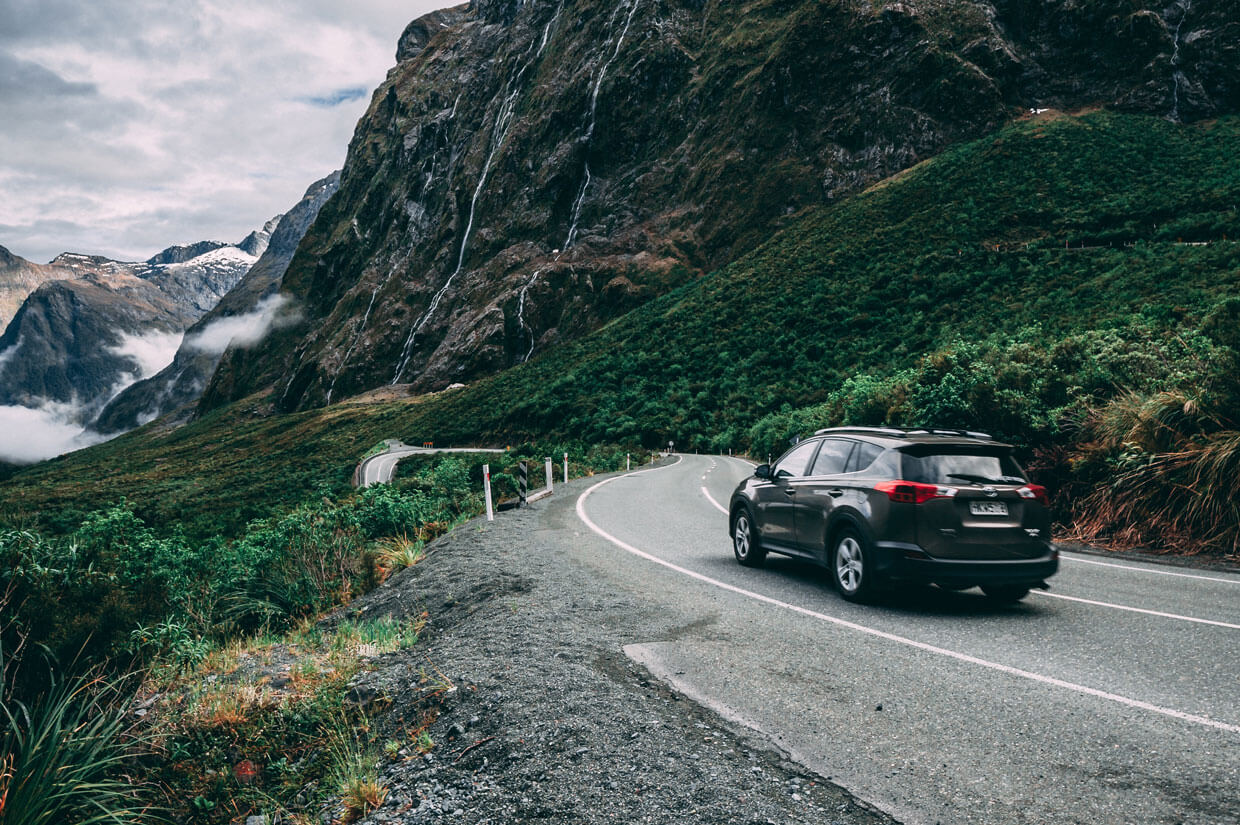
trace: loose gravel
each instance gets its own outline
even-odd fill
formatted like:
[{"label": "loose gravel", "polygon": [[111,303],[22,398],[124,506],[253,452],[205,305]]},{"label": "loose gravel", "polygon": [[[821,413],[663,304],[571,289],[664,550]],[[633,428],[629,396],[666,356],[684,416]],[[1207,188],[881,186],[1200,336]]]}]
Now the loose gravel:
[{"label": "loose gravel", "polygon": [[[791,762],[772,745],[672,691],[624,655],[623,646],[675,632],[651,605],[605,586],[539,534],[556,527],[548,499],[527,508],[498,515],[494,523],[477,518],[430,545],[425,561],[392,577],[382,587],[353,603],[345,614],[367,618],[428,615],[428,626],[416,647],[379,658],[353,682],[353,700],[370,707],[377,735],[405,743],[397,758],[385,760],[380,773],[390,789],[385,803],[362,821],[368,823],[604,823],[810,823],[856,825],[893,822],[828,781]],[[577,496],[598,478],[557,486],[556,498]],[[421,754],[409,733],[424,726],[434,745]],[[567,526],[562,506],[555,517]]]}]

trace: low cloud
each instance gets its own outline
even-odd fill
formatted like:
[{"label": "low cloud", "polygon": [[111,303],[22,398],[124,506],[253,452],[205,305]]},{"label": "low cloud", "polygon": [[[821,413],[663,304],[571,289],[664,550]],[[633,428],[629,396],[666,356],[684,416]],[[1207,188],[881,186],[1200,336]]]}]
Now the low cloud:
[{"label": "low cloud", "polygon": [[290,313],[280,311],[290,302],[287,297],[277,293],[263,298],[251,312],[239,315],[222,317],[212,321],[199,331],[186,336],[184,343],[185,348],[216,355],[222,354],[229,346],[245,348],[253,346],[263,339],[272,328],[281,326],[295,319]]},{"label": "low cloud", "polygon": [[369,91],[366,87],[357,87],[338,89],[324,95],[302,97],[301,101],[310,105],[329,108],[360,99],[366,96]]},{"label": "low cloud", "polygon": [[157,373],[171,363],[182,341],[182,333],[154,331],[139,335],[121,333],[121,343],[107,348],[115,354],[128,359],[136,366],[134,372],[125,385],[147,378]]},{"label": "low cloud", "polygon": [[0,406],[0,460],[15,464],[30,464],[99,443],[110,437],[88,430],[75,421],[81,410],[74,405],[49,403],[39,408],[15,406]]}]

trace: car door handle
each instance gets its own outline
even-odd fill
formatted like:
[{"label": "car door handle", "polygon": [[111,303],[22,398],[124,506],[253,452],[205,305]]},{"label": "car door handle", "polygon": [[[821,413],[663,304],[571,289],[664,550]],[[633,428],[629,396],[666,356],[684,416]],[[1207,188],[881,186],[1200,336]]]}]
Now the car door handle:
[{"label": "car door handle", "polygon": [[793,488],[785,488],[784,492],[789,496],[793,496],[796,495],[796,490]]},{"label": "car door handle", "polygon": [[827,491],[830,497],[837,498],[843,495],[844,491],[841,489],[836,488]]}]

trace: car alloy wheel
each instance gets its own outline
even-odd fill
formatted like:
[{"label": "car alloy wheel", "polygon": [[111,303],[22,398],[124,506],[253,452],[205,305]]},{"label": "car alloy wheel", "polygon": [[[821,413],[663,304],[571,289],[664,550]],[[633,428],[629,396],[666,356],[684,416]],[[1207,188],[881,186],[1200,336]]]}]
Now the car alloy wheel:
[{"label": "car alloy wheel", "polygon": [[842,538],[837,547],[836,554],[836,576],[841,589],[847,593],[855,593],[861,588],[864,575],[864,565],[860,545],[854,537],[849,535]]},{"label": "car alloy wheel", "polygon": [[733,526],[733,546],[736,559],[743,566],[760,566],[763,562],[766,554],[764,549],[760,546],[751,517],[747,510],[743,510],[736,516]]}]

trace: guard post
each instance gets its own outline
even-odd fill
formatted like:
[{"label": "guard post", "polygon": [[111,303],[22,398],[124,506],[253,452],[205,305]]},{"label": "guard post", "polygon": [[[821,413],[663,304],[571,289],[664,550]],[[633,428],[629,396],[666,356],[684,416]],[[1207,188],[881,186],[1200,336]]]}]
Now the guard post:
[{"label": "guard post", "polygon": [[489,464],[483,464],[484,492],[484,496],[486,508],[487,521],[494,521],[494,515]]},{"label": "guard post", "polygon": [[548,493],[552,491],[553,487],[553,461],[551,457],[545,457],[545,466],[546,490]]},{"label": "guard post", "polygon": [[519,462],[518,471],[518,507],[525,506],[527,502],[528,476],[528,466],[527,461],[523,460]]}]

